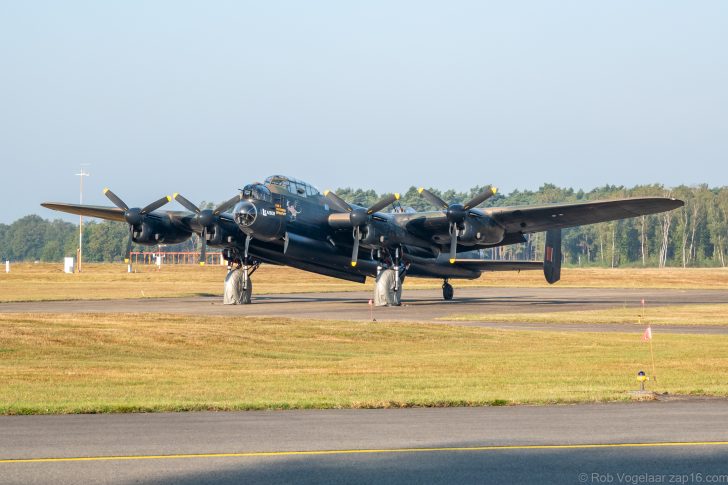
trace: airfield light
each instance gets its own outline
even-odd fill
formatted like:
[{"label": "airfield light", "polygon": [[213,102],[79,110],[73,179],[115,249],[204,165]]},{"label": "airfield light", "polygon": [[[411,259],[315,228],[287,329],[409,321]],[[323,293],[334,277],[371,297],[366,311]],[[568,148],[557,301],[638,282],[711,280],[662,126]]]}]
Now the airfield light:
[{"label": "airfield light", "polygon": [[640,382],[641,389],[639,390],[644,391],[645,389],[645,381],[649,380],[649,378],[645,373],[644,371],[640,370],[637,374],[637,381]]}]

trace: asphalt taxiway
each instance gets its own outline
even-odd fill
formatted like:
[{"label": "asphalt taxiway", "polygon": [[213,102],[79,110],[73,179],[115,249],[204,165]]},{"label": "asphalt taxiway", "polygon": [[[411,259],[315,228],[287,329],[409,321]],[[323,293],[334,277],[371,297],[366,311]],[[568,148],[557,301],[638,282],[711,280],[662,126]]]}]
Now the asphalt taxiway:
[{"label": "asphalt taxiway", "polygon": [[728,400],[697,399],[676,401],[581,405],[462,408],[186,413],[0,417],[0,483],[458,483],[604,483],[611,474],[611,483],[620,483],[617,474],[676,477],[693,476],[691,483],[726,483],[728,472]]},{"label": "asphalt taxiway", "polygon": [[[728,399],[668,399],[663,401],[612,404],[471,408],[223,412],[0,417],[0,483],[185,483],[728,483]],[[524,323],[454,322],[447,318],[459,314],[520,313],[635,307],[643,297],[650,306],[683,304],[728,303],[727,291],[548,288],[462,288],[452,302],[443,302],[439,290],[407,290],[403,307],[374,309],[378,321],[408,321],[556,331],[640,331],[633,325],[536,324]],[[253,305],[225,306],[214,297],[11,303],[0,304],[0,312],[67,313],[149,313],[275,316],[297,318],[370,320],[369,291],[338,293],[258,295]],[[684,333],[728,333],[728,326],[661,326],[660,331]]]},{"label": "asphalt taxiway", "polygon": [[[405,290],[402,307],[378,307],[373,309],[373,317],[379,321],[410,321],[504,328],[515,328],[536,330],[583,331],[635,331],[640,302],[644,298],[649,308],[653,306],[728,303],[728,292],[721,290],[631,289],[561,288],[481,288],[457,288],[455,300],[443,302],[440,290]],[[0,304],[0,313],[162,313],[203,315],[268,316],[321,319],[372,320],[368,301],[372,296],[370,291],[353,292],[275,294],[255,295],[253,305],[223,306],[221,297],[155,298],[112,300],[89,300],[6,303]],[[604,325],[582,324],[498,323],[488,322],[487,314],[510,313],[523,314],[540,312],[590,310],[630,307],[635,308],[635,324]],[[728,326],[696,326],[687,321],[685,325],[660,326],[661,331],[676,333],[728,333]],[[464,314],[484,315],[481,319],[474,321],[455,321],[448,318]]]}]

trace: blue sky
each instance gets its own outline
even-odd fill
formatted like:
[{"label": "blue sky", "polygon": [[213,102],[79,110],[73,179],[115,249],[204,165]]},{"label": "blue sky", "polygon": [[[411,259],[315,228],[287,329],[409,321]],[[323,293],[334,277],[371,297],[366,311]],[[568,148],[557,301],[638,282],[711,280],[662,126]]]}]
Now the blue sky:
[{"label": "blue sky", "polygon": [[643,183],[728,185],[728,3],[719,1],[507,2],[182,2],[178,1],[66,2],[0,2],[0,156],[3,178],[1,223],[31,213],[57,217],[37,204],[45,200],[77,202],[79,165],[88,162],[85,201],[107,205],[102,189],[107,185],[131,204],[140,206],[165,194],[180,192],[193,201],[227,199],[241,186],[276,172],[307,180],[321,189],[351,186],[398,192],[414,185],[461,189],[491,183],[505,191],[536,188],[545,182],[586,189],[605,184],[631,185]]}]

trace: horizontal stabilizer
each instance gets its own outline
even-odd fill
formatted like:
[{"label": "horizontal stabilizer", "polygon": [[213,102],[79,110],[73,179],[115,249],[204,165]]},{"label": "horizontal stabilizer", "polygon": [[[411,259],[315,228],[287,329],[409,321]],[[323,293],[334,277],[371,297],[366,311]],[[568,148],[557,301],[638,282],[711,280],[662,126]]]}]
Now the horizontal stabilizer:
[{"label": "horizontal stabilizer", "polygon": [[453,264],[483,271],[510,271],[533,270],[542,270],[544,266],[542,262],[538,261],[507,261],[493,260],[471,259],[456,259]]}]

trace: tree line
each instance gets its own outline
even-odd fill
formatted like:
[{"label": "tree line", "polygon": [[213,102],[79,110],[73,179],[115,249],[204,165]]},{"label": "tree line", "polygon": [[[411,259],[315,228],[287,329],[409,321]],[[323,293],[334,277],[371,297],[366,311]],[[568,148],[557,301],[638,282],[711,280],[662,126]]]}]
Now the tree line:
[{"label": "tree line", "polygon": [[[0,256],[3,260],[57,262],[68,256],[76,256],[79,240],[79,225],[59,220],[46,220],[37,215],[28,215],[8,225],[0,223]],[[127,223],[111,221],[96,222],[84,218],[83,235],[83,261],[88,262],[118,262],[123,261],[129,235]],[[198,239],[194,235],[192,239],[180,244],[165,246],[164,250],[181,251],[194,251]],[[154,251],[156,246],[143,246],[134,244],[132,251]]]},{"label": "tree line", "polygon": [[[666,213],[568,229],[563,232],[563,249],[565,265],[615,267],[635,266],[658,267],[672,266],[687,267],[726,267],[726,248],[728,236],[728,187],[711,188],[706,185],[666,188],[660,185],[643,185],[630,188],[608,185],[587,192],[545,184],[536,191],[514,191],[508,194],[498,194],[486,201],[484,207],[525,205],[645,196],[667,196],[685,200],[685,207]],[[0,224],[0,257],[14,261],[61,261],[64,256],[75,256],[78,245],[78,225],[60,220],[49,220],[30,214],[10,224]],[[107,221],[97,222],[87,220],[84,224],[84,260],[92,263],[122,261],[128,235],[128,226],[123,223]],[[485,255],[498,259],[541,259],[543,247],[543,234],[530,235],[527,243],[488,250]],[[364,206],[372,205],[381,195],[373,190],[342,188],[335,192],[349,202]],[[434,210],[417,192],[416,187],[411,187],[400,199],[401,206],[419,211]],[[431,190],[449,203],[464,202],[487,187],[477,186],[465,192]],[[176,251],[194,251],[199,249],[198,237],[194,236],[187,242],[164,248]],[[139,245],[135,250],[150,249]]]},{"label": "tree line", "polygon": [[[607,185],[588,191],[562,188],[546,183],[536,191],[516,190],[508,194],[499,193],[487,200],[481,207],[499,207],[571,202],[647,196],[674,197],[685,201],[685,207],[665,213],[572,228],[564,230],[562,240],[565,264],[575,266],[599,266],[606,267],[633,266],[662,267],[669,266],[692,267],[726,266],[726,240],[728,236],[728,187],[711,188],[707,185],[666,188],[661,185],[642,185],[629,188],[621,186]],[[486,254],[496,259],[542,259],[544,234],[532,234],[527,243],[488,250]],[[344,188],[336,191],[345,200],[364,206],[372,205],[381,195],[371,190]],[[466,192],[430,190],[449,203],[463,203],[488,187],[476,186]],[[400,203],[405,208],[410,207],[418,211],[433,210],[432,206],[419,195],[414,186],[401,196]]]}]

